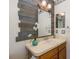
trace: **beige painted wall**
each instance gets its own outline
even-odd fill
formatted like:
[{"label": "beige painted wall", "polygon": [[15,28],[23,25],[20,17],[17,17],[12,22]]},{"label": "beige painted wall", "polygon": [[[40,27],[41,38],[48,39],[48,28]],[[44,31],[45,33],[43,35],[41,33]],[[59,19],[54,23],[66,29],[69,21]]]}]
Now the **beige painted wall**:
[{"label": "beige painted wall", "polygon": [[18,12],[17,4],[18,0],[10,0],[9,3],[10,3],[9,8],[10,8],[9,11],[10,9],[9,14],[10,14],[9,17],[9,32],[10,36],[9,41],[10,42],[9,45],[9,49],[10,59],[27,59],[26,56],[27,58],[26,54],[27,56],[27,52],[25,48],[25,41],[17,42],[16,41],[16,35],[17,37],[19,30],[20,32],[18,25],[19,20],[18,19],[18,14],[17,10]]}]

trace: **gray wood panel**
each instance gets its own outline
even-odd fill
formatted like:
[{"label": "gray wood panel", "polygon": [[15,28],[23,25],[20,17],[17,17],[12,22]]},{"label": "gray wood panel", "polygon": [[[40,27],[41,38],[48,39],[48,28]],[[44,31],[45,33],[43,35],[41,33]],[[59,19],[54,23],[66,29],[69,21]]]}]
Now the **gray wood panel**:
[{"label": "gray wood panel", "polygon": [[28,31],[26,32],[25,30],[24,32],[20,32],[17,34],[21,37],[27,37],[30,33],[34,34],[34,32],[30,32]]},{"label": "gray wood panel", "polygon": [[28,37],[29,39],[28,35],[31,34],[35,35],[36,34],[37,35],[39,33],[32,31],[21,31],[23,32],[19,32],[18,35],[19,37],[23,38],[27,38]]},{"label": "gray wood panel", "polygon": [[27,9],[20,8],[20,11],[22,11],[27,14],[31,15],[35,15],[39,12],[37,10],[35,11],[34,9],[34,12]]},{"label": "gray wood panel", "polygon": [[29,4],[21,1],[21,2],[18,3],[18,7],[26,10],[36,12],[37,11],[37,7],[36,7],[32,5],[31,6],[29,2]]},{"label": "gray wood panel", "polygon": [[17,12],[19,13],[17,14],[25,16],[29,16],[34,18],[36,14],[29,13],[25,13],[25,12],[21,10]]},{"label": "gray wood panel", "polygon": [[20,28],[21,33],[23,31],[27,31],[25,32],[30,31],[34,31],[33,28],[22,28],[24,27]]},{"label": "gray wood panel", "polygon": [[19,27],[20,27],[23,28],[21,27],[26,28],[33,28],[34,24],[24,23],[19,23]]},{"label": "gray wood panel", "polygon": [[53,36],[54,34],[54,1],[50,0],[51,4],[52,4],[51,15],[51,26],[52,24],[51,28],[51,32]]},{"label": "gray wood panel", "polygon": [[35,2],[32,0],[19,0],[19,2],[23,3],[30,6],[31,8],[36,9],[38,8],[36,2]]},{"label": "gray wood panel", "polygon": [[24,20],[26,21],[22,20],[21,21],[22,23],[33,24],[35,24],[35,19],[34,21]]},{"label": "gray wood panel", "polygon": [[[38,33],[36,32],[34,32],[33,27],[36,21],[37,23],[38,19],[38,9],[36,5],[32,2],[28,2],[28,0],[19,0],[18,5],[19,10],[20,9],[18,12],[18,16],[20,21],[21,21],[18,25],[20,28],[20,32],[18,33],[18,37],[16,37],[16,41],[20,41],[24,40],[29,39],[28,36],[29,34],[33,34],[36,35],[34,34],[38,35]],[[30,37],[30,38],[34,38],[32,37],[34,36]]]},{"label": "gray wood panel", "polygon": [[32,18],[34,17],[27,16],[19,15],[19,20],[22,21],[20,20],[25,21],[29,21],[34,23],[34,21],[35,23],[37,19],[35,18],[37,17]]},{"label": "gray wood panel", "polygon": [[22,37],[18,36],[17,38],[16,36],[16,42],[22,41],[30,39],[33,39],[33,37],[27,38],[29,37]]},{"label": "gray wood panel", "polygon": [[[16,37],[16,42],[20,41],[27,40],[26,38],[22,37],[18,37],[20,36]],[[28,38],[28,37],[27,36],[27,38]]]}]

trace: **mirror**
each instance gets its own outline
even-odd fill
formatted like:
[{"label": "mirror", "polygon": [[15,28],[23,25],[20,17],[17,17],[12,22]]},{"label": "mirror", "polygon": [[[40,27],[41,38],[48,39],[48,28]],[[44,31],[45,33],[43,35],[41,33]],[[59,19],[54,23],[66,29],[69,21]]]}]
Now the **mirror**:
[{"label": "mirror", "polygon": [[51,35],[51,14],[48,12],[41,10],[41,11],[40,13],[40,9],[38,9],[38,25],[39,23],[38,27],[39,25],[38,33],[38,37],[43,36]]},{"label": "mirror", "polygon": [[[35,4],[37,3],[33,4],[35,3],[31,1],[33,0],[19,0],[18,5],[19,10],[18,13],[18,17],[20,21],[20,23],[18,25],[20,29],[20,32],[18,32],[18,37],[16,37],[16,41],[20,41],[34,38],[42,37],[52,35],[54,34],[54,10],[51,11],[51,9],[49,13],[49,11],[45,11],[39,8],[40,7]],[[54,7],[51,8],[54,9]],[[29,1],[31,2],[28,2]]]},{"label": "mirror", "polygon": [[65,13],[63,12],[56,14],[56,34],[65,34]]}]

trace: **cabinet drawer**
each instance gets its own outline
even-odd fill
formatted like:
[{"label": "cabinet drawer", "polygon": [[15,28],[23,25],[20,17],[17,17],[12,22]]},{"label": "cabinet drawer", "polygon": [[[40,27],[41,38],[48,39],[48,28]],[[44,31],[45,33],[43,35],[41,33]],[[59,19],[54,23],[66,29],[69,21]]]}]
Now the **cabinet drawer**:
[{"label": "cabinet drawer", "polygon": [[52,56],[58,53],[58,48],[54,48],[53,50],[49,51],[41,56],[41,59],[51,59]]},{"label": "cabinet drawer", "polygon": [[58,54],[57,54],[53,56],[52,55],[51,59],[58,59]]},{"label": "cabinet drawer", "polygon": [[59,51],[66,47],[66,43],[64,43],[59,46]]}]

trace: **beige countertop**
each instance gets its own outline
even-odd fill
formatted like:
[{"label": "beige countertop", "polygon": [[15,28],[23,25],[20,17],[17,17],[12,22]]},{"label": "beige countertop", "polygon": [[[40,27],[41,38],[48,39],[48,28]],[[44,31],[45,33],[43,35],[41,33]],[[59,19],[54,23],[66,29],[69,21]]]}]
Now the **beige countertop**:
[{"label": "beige countertop", "polygon": [[37,46],[32,46],[31,41],[29,40],[26,41],[26,48],[35,56],[39,56],[51,50],[65,42],[66,42],[66,39],[62,37],[57,37],[55,38],[51,37],[45,40],[43,37],[44,40],[40,39],[37,39],[41,41],[39,41]]}]

